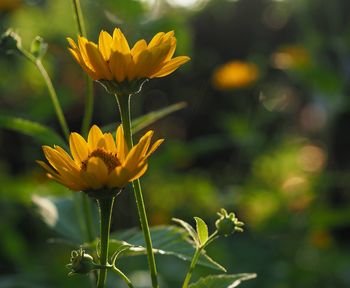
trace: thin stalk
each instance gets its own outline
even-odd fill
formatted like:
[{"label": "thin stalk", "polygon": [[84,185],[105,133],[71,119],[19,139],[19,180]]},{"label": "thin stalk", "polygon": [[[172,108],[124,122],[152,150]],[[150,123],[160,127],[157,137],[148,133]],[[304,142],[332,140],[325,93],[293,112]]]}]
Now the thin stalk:
[{"label": "thin stalk", "polygon": [[[81,133],[86,137],[90,126],[93,112],[93,105],[94,105],[93,101],[94,97],[93,94],[93,83],[91,79],[86,75],[86,99],[83,119]],[[87,195],[84,194],[82,198],[82,203],[85,222],[87,233],[87,238],[89,242],[93,241],[95,236],[95,231],[94,231],[91,203]],[[84,22],[84,19],[80,3],[80,0],[72,0],[73,9],[77,26],[78,34],[86,37],[86,30]],[[96,273],[95,276],[96,279]]]},{"label": "thin stalk", "polygon": [[43,78],[48,89],[51,100],[53,104],[56,115],[60,124],[62,130],[67,140],[69,139],[69,129],[64,115],[55,90],[51,80],[49,76],[40,59],[34,57],[34,56],[24,49],[21,49],[22,55],[23,55],[34,64],[41,74]]},{"label": "thin stalk", "polygon": [[119,275],[124,281],[127,284],[129,288],[134,288],[129,278],[119,269],[113,265],[112,267],[113,271]]},{"label": "thin stalk", "polygon": [[[145,206],[142,193],[141,184],[138,179],[132,182],[135,198],[138,210],[138,212],[146,246],[149,267],[151,275],[152,285],[153,288],[158,288],[159,286],[157,276],[157,271],[150,232]],[[133,144],[131,125],[131,120],[130,101],[131,95],[116,95],[122,122],[124,132],[125,140],[130,150],[132,148]]]},{"label": "thin stalk", "polygon": [[[108,255],[110,227],[111,222],[112,210],[114,201],[114,197],[110,198],[97,199],[100,213],[100,265],[107,267],[108,263]],[[104,288],[107,277],[107,268],[101,268],[99,274],[97,285],[97,288]]]},{"label": "thin stalk", "polygon": [[192,276],[193,271],[197,263],[202,250],[205,247],[197,247],[195,253],[193,257],[188,271],[185,278],[184,282],[182,286],[182,288],[187,288],[189,283]]},{"label": "thin stalk", "polygon": [[87,89],[86,94],[86,99],[84,115],[81,129],[84,136],[87,136],[89,128],[91,125],[94,103],[93,86],[93,82],[86,74],[86,85]]},{"label": "thin stalk", "polygon": [[91,242],[94,240],[95,236],[95,231],[94,226],[92,220],[93,219],[92,214],[91,202],[88,196],[84,193],[82,196],[82,202],[83,214],[85,215],[86,231],[87,240],[90,242]]},{"label": "thin stalk", "polygon": [[[91,124],[94,103],[93,101],[94,97],[93,92],[93,81],[86,74],[86,80],[85,78],[86,84],[86,99],[83,119],[81,131],[84,136],[87,136],[88,130]],[[85,26],[84,19],[80,2],[80,0],[72,0],[73,9],[77,26],[78,34],[81,36],[86,37],[87,35]]]},{"label": "thin stalk", "polygon": [[185,277],[185,279],[182,288],[187,288],[189,283],[192,276],[192,274],[195,268],[201,254],[202,250],[215,240],[218,236],[217,237],[218,232],[216,230],[207,240],[204,244],[203,246],[199,246],[197,247],[193,257],[188,271]]},{"label": "thin stalk", "polygon": [[83,16],[81,7],[80,2],[79,0],[72,0],[73,8],[78,31],[80,35],[85,37],[86,35],[86,31]]}]

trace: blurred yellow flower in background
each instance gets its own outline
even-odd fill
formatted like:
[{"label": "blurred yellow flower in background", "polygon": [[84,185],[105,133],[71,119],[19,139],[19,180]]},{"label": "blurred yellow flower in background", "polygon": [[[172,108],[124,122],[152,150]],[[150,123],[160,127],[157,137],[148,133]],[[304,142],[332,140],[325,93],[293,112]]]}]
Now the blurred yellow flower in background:
[{"label": "blurred yellow flower in background", "polygon": [[9,12],[15,10],[21,6],[22,2],[21,0],[0,0],[0,11]]},{"label": "blurred yellow flower in background", "polygon": [[87,142],[79,133],[71,133],[69,141],[72,157],[63,149],[57,145],[53,148],[47,146],[43,146],[44,154],[50,165],[42,161],[36,161],[48,172],[47,176],[52,179],[75,191],[80,191],[104,189],[122,188],[129,182],[137,179],[143,175],[147,169],[147,159],[159,146],[163,141],[163,139],[157,140],[152,146],[150,145],[153,134],[153,131],[147,132],[134,147],[129,150],[125,141],[122,126],[117,127],[116,142],[111,133],[103,133],[95,124],[89,131]]},{"label": "blurred yellow flower in background", "polygon": [[303,67],[309,64],[311,60],[310,54],[309,53],[303,46],[297,45],[286,45],[281,47],[274,53],[273,53],[271,58],[272,64],[275,68],[285,70],[289,69],[293,69]]},{"label": "blurred yellow flower in background", "polygon": [[230,61],[218,67],[214,72],[212,78],[212,83],[217,89],[224,90],[247,87],[254,83],[259,77],[259,69],[255,64],[247,62],[241,61]]},{"label": "blurred yellow flower in background", "polygon": [[92,42],[83,37],[79,36],[77,45],[71,38],[68,38],[70,46],[69,50],[75,59],[90,77],[95,80],[114,80],[119,83],[125,81],[129,81],[140,79],[162,77],[169,75],[182,65],[191,59],[186,56],[180,56],[173,58],[174,53],[176,49],[176,39],[173,31],[165,33],[163,32],[157,33],[149,43],[142,39],[136,42],[134,46],[130,49],[128,42],[121,30],[116,28],[111,36],[107,31],[101,31],[99,36],[98,45]]}]

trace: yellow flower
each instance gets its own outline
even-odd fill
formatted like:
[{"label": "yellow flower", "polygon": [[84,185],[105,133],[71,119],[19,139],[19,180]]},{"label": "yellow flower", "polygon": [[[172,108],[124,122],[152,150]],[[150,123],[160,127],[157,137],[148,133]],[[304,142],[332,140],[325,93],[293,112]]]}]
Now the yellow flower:
[{"label": "yellow flower", "polygon": [[13,11],[20,7],[22,3],[22,1],[20,0],[0,0],[0,11],[4,12],[8,12]]},{"label": "yellow flower", "polygon": [[163,141],[163,139],[158,140],[150,147],[153,131],[147,132],[134,147],[129,150],[125,141],[122,126],[119,126],[116,132],[116,142],[111,133],[103,133],[95,124],[89,131],[87,142],[79,133],[71,133],[69,141],[70,149],[72,157],[63,149],[57,145],[53,148],[47,146],[43,146],[44,153],[49,165],[42,161],[36,161],[48,172],[47,176],[52,179],[75,191],[80,191],[121,188],[128,183],[141,177],[147,171],[147,159],[159,146]]},{"label": "yellow flower", "polygon": [[176,39],[173,31],[166,33],[161,32],[155,35],[148,45],[144,39],[136,42],[134,46],[130,49],[128,42],[121,30],[116,28],[111,36],[107,31],[101,31],[99,36],[98,45],[92,42],[83,37],[79,36],[77,45],[70,37],[68,40],[70,46],[69,50],[75,59],[90,77],[95,80],[114,80],[119,83],[126,80],[129,82],[139,79],[162,77],[169,75],[186,62],[190,60],[188,56],[180,56],[173,58],[176,47]]},{"label": "yellow flower", "polygon": [[212,79],[213,85],[218,89],[226,90],[229,89],[241,88],[249,86],[257,80],[259,75],[259,71],[257,66],[255,64],[241,61],[231,61],[226,63],[219,67],[215,70]]}]

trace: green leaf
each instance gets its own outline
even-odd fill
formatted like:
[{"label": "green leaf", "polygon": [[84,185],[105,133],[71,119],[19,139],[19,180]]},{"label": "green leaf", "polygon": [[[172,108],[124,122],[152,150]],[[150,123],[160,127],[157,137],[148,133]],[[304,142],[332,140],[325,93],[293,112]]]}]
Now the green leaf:
[{"label": "green leaf", "polygon": [[[80,202],[78,198],[74,201],[73,197],[46,197],[35,195],[33,195],[32,200],[35,210],[41,219],[53,230],[57,232],[61,236],[65,239],[55,239],[51,242],[60,242],[75,245],[79,245],[84,241],[83,232],[81,228],[84,224],[84,219],[79,218],[78,209],[82,208],[78,206]],[[98,219],[96,204],[93,210],[94,219]],[[76,195],[74,197],[84,196],[82,195]],[[96,222],[94,226],[98,226]],[[97,231],[97,227],[95,227],[95,231]]]},{"label": "green leaf", "polygon": [[190,224],[180,219],[176,218],[172,218],[173,221],[179,224],[187,231],[194,241],[198,247],[199,246],[201,245],[201,240],[200,242],[199,236]]},{"label": "green leaf", "polygon": [[228,275],[224,274],[220,275],[212,275],[202,278],[198,281],[194,283],[189,285],[189,288],[233,288],[238,286],[243,281],[244,281],[256,278],[256,274],[252,273],[244,273],[240,274],[236,274]]},{"label": "green leaf", "polygon": [[208,228],[206,224],[202,219],[198,217],[194,217],[194,218],[196,222],[196,228],[198,236],[201,246],[203,246],[207,241],[209,236],[208,233]]},{"label": "green leaf", "polygon": [[175,104],[174,104],[146,114],[137,118],[132,121],[132,127],[133,133],[137,133],[138,132],[144,128],[152,124],[170,114],[186,107],[187,104],[184,102],[180,102]]},{"label": "green leaf", "polygon": [[[137,118],[132,121],[132,128],[133,134],[135,134],[141,130],[154,123],[168,115],[172,113],[182,109],[186,107],[187,104],[184,102],[181,102],[150,112]],[[112,132],[116,130],[118,124],[114,123],[106,125],[102,129],[103,131],[108,132]]]},{"label": "green leaf", "polygon": [[[162,255],[174,256],[182,260],[190,262],[194,254],[196,247],[193,242],[188,239],[188,232],[183,228],[175,226],[157,226],[151,228],[151,235],[155,254],[156,253]],[[110,247],[110,251],[111,255],[123,245],[132,245],[128,250],[121,252],[120,257],[127,256],[146,255],[146,252],[143,234],[140,230],[133,229],[111,234]],[[225,268],[216,262],[203,251],[197,264],[221,271],[226,271]],[[89,244],[94,248],[95,243]]]},{"label": "green leaf", "polygon": [[66,145],[64,141],[55,131],[48,127],[36,122],[20,118],[10,116],[0,115],[0,127],[8,129],[14,131],[19,132],[25,135],[31,136],[42,144],[51,145],[57,145],[65,147]]}]

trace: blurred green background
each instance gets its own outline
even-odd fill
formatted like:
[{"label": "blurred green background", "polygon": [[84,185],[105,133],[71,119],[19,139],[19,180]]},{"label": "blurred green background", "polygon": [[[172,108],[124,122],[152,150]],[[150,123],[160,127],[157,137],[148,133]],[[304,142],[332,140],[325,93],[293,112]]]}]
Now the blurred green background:
[{"label": "blurred green background", "polygon": [[[169,77],[148,81],[141,94],[132,98],[134,117],[183,100],[188,106],[152,125],[158,136],[167,140],[151,160],[149,170],[142,180],[151,225],[170,224],[172,217],[182,218],[193,224],[193,216],[203,217],[213,232],[217,212],[221,206],[235,212],[246,225],[244,233],[220,240],[207,249],[209,254],[228,269],[230,273],[256,272],[259,278],[242,284],[246,288],[350,287],[350,136],[348,132],[350,121],[349,79],[350,75],[350,2],[346,0],[323,1],[319,0],[117,0],[81,0],[89,38],[96,42],[100,29],[111,31],[117,26],[121,28],[131,43],[140,38],[150,39],[156,32],[174,30],[178,41],[177,55],[190,55],[191,61]],[[43,158],[40,142],[7,129],[0,129],[0,287],[87,287],[87,277],[67,277],[70,246],[47,240],[58,236],[40,218],[33,204],[33,195],[48,196],[72,195],[69,191],[47,180],[34,160]],[[72,131],[79,131],[84,109],[85,82],[83,72],[68,53],[66,37],[77,37],[71,0],[0,0],[0,25],[2,33],[11,26],[22,36],[23,46],[28,47],[37,34],[50,44],[44,61],[55,86]],[[0,115],[19,117],[43,123],[60,131],[46,87],[35,67],[21,56],[1,54],[0,59]],[[95,83],[95,106],[93,123],[100,125],[118,122],[119,117],[115,99]],[[132,192],[124,191],[117,201],[114,215],[113,230],[125,229],[139,225]],[[174,258],[157,256],[163,287],[179,287],[189,264]],[[145,256],[120,261],[141,288],[147,266]],[[220,66],[231,61],[240,65],[233,65],[219,76]],[[195,278],[214,271],[198,268]],[[255,70],[246,74],[247,64]],[[215,81],[218,77],[227,81]]]}]

